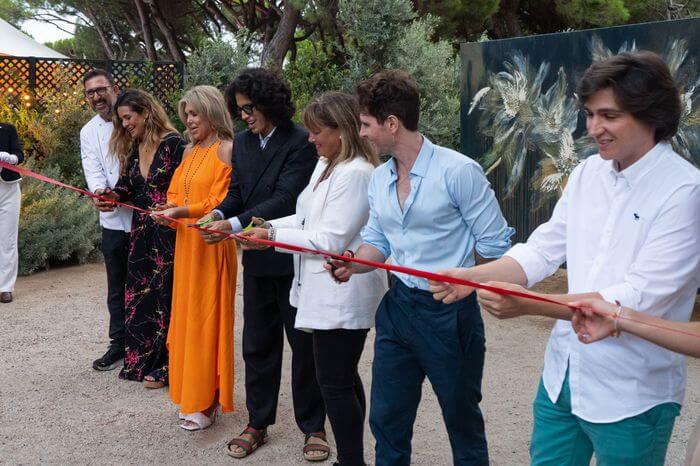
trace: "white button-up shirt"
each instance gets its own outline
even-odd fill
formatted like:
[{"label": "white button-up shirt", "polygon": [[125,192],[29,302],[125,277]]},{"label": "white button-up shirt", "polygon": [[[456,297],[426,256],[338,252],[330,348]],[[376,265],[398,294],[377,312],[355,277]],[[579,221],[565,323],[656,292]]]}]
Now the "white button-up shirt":
[{"label": "white button-up shirt", "polygon": [[[113,129],[113,123],[102,119],[99,115],[95,115],[80,131],[81,151],[81,160],[88,189],[94,193],[97,189],[114,188],[119,178],[120,171],[117,157],[109,153],[109,142]],[[130,232],[131,226],[132,210],[117,206],[113,212],[99,212],[100,223],[103,228]]]},{"label": "white button-up shirt", "polygon": [[[651,151],[625,170],[618,172],[611,161],[605,161],[598,155],[590,156],[574,170],[550,220],[536,229],[526,243],[516,245],[506,255],[516,260],[524,269],[530,286],[552,274],[563,262],[567,263],[569,293],[599,292],[607,302],[619,300],[622,305],[673,321],[689,321],[700,280],[700,171],[676,154],[668,143],[659,143]],[[682,403],[686,385],[686,369],[684,357],[632,335],[623,333],[619,339],[611,338],[588,345],[579,343],[569,321],[558,321],[554,327],[546,349],[543,377],[544,385],[552,402],[557,401],[568,366],[573,414],[589,422],[610,423],[634,416],[665,402]]]}]

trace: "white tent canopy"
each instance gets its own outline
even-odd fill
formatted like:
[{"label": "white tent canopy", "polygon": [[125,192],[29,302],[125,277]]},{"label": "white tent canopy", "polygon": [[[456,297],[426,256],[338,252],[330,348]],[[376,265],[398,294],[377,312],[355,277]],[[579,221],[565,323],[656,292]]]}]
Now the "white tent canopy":
[{"label": "white tent canopy", "polygon": [[24,57],[57,58],[69,58],[39,43],[27,35],[15,28],[0,17],[0,55],[4,55]]}]

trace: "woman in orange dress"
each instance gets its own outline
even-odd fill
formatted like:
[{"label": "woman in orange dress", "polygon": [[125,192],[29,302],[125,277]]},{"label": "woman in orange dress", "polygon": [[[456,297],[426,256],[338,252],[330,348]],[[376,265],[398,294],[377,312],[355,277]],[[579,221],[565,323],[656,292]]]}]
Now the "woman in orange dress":
[{"label": "woman in orange dress", "polygon": [[[202,241],[196,229],[180,224],[173,224],[177,229],[175,256],[172,313],[167,340],[169,355],[170,397],[175,404],[180,405],[180,427],[186,430],[199,430],[207,428],[214,422],[219,404],[224,412],[233,411],[233,331],[237,262],[235,241],[223,241],[212,247]],[[187,91],[178,104],[179,116],[187,128],[191,142],[185,150],[182,163],[174,173],[167,196],[167,204],[159,207],[154,216],[161,224],[169,222],[156,214],[184,220],[187,224],[193,224],[222,201],[226,196],[231,175],[232,125],[222,94],[213,86],[196,86]]]}]

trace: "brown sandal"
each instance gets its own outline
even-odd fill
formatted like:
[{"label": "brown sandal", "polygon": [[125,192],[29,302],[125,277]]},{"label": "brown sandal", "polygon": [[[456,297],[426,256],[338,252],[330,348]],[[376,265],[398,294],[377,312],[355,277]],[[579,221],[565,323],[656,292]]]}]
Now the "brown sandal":
[{"label": "brown sandal", "polygon": [[[311,433],[305,435],[305,443],[303,449],[304,458],[308,461],[313,462],[324,461],[329,458],[330,451],[330,447],[327,441],[325,432],[317,432]],[[318,455],[310,455],[311,452],[321,452],[324,454]],[[309,441],[312,439],[316,439],[319,441]]]},{"label": "brown sandal", "polygon": [[[248,425],[240,435],[227,442],[227,451],[228,455],[237,458],[244,458],[248,456],[268,441],[268,438],[266,429],[258,430]],[[240,452],[236,452],[230,448],[234,446],[240,447],[244,451]],[[252,443],[242,436],[248,434],[253,440]]]}]

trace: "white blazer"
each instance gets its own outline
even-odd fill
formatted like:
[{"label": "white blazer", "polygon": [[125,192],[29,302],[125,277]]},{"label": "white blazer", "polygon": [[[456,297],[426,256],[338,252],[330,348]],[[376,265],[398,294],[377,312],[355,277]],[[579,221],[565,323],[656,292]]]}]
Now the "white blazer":
[{"label": "white blazer", "polygon": [[[361,244],[360,231],[367,221],[369,216],[368,187],[374,165],[359,157],[336,166],[329,178],[325,180],[314,190],[317,182],[328,163],[323,159],[318,162],[308,185],[297,199],[296,214],[269,222],[276,230],[276,241],[342,254],[347,249],[355,251]],[[354,275],[349,282],[341,284],[334,281],[329,271],[324,270],[324,257],[294,254],[295,275],[290,294],[290,304],[297,308],[295,327],[301,329],[365,329],[373,326],[375,313],[380,301],[387,290],[387,273],[379,268],[369,273]],[[291,252],[279,248],[279,252]]]}]

